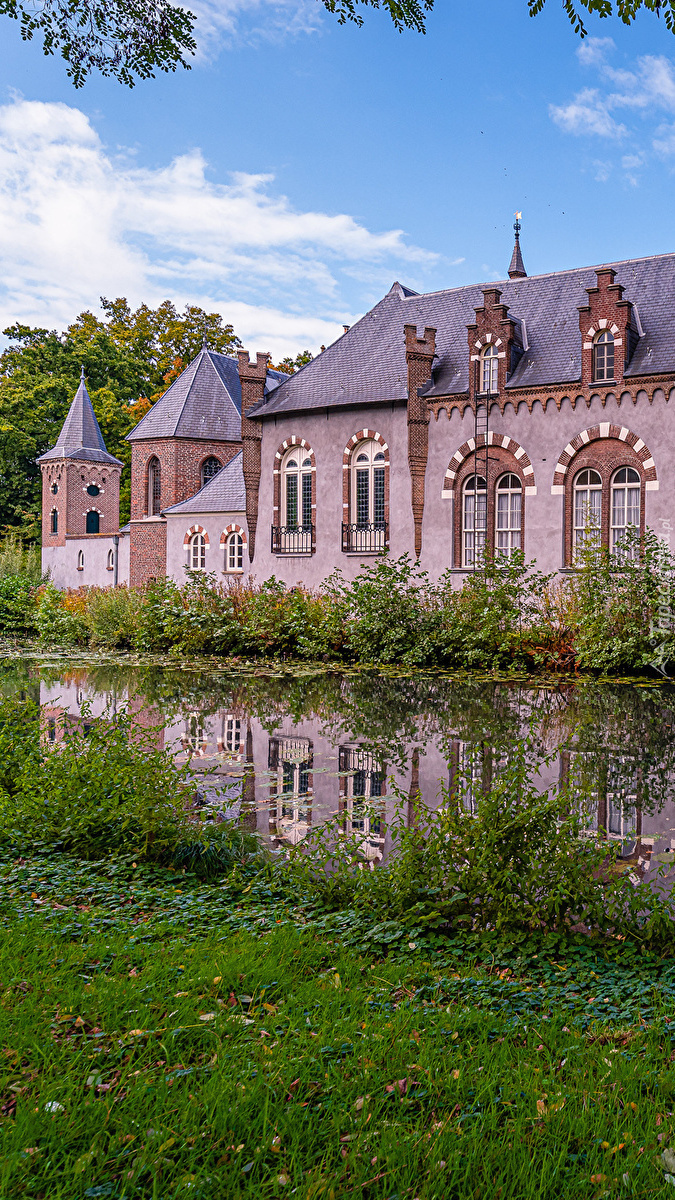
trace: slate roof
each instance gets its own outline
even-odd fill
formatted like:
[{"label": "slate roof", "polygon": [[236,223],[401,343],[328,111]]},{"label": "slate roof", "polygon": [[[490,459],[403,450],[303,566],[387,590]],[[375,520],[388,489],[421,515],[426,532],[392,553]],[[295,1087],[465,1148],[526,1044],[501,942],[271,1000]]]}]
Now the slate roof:
[{"label": "slate roof", "polygon": [[37,459],[38,463],[59,459],[73,459],[122,465],[118,459],[108,453],[94,412],[84,379],[83,370],[80,383],[55,446]]},{"label": "slate roof", "polygon": [[[260,418],[317,408],[387,402],[407,399],[407,375],[403,326],[409,324],[437,327],[437,353],[429,396],[467,393],[469,385],[469,354],[466,326],[475,320],[475,309],[483,304],[483,288],[498,287],[511,316],[520,321],[528,346],[507,384],[507,389],[579,382],[581,375],[581,340],[577,307],[588,303],[586,288],[596,286],[596,266],[470,286],[419,295],[395,282],[389,293],[330,347],[279,386],[271,395],[248,411]],[[617,282],[625,287],[624,298],[636,304],[644,336],[640,337],[626,373],[628,377],[675,371],[675,253],[613,263]]]},{"label": "slate roof", "polygon": [[[241,390],[237,360],[204,347],[126,438],[131,441],[173,437],[191,439],[219,440],[237,442],[241,440]],[[271,390],[286,376],[270,371],[267,378],[267,388]]]},{"label": "slate roof", "polygon": [[163,515],[214,512],[246,512],[246,497],[243,472],[243,452],[241,451],[193,496],[187,500],[163,510]]}]

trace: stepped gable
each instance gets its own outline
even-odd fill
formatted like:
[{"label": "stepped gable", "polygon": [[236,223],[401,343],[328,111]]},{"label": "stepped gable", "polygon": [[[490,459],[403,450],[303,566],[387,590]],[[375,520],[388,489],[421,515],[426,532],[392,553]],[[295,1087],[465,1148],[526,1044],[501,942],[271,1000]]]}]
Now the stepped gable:
[{"label": "stepped gable", "polygon": [[122,466],[121,462],[107,451],[89,396],[82,371],[80,383],[56,443],[53,447],[37,459],[38,463],[64,459],[72,459],[105,463]]},{"label": "stepped gable", "polygon": [[[241,388],[238,371],[237,360],[204,347],[127,437],[130,442],[168,438],[236,442],[241,440]],[[267,388],[271,389],[287,377],[277,372],[268,372]]]},{"label": "stepped gable", "polygon": [[[467,326],[475,322],[475,309],[483,305],[483,289],[498,289],[511,317],[525,326],[527,347],[506,385],[506,390],[578,382],[581,378],[581,345],[578,307],[588,304],[587,288],[595,288],[597,267],[590,267],[463,287],[419,295],[395,283],[388,294],[324,352],[284,382],[266,399],[247,411],[259,419],[317,408],[350,406],[406,400],[408,385],[403,327],[407,324],[437,328],[432,387],[425,391],[427,398],[469,393],[469,355],[467,351]],[[675,370],[675,253],[609,264],[616,272],[616,283],[625,287],[625,299],[636,305],[644,336],[640,336],[625,377],[666,373]]]},{"label": "stepped gable", "polygon": [[243,472],[243,452],[239,451],[231,461],[227,464],[193,496],[186,500],[163,510],[162,515],[168,514],[191,513],[244,512],[246,507],[246,496]]}]

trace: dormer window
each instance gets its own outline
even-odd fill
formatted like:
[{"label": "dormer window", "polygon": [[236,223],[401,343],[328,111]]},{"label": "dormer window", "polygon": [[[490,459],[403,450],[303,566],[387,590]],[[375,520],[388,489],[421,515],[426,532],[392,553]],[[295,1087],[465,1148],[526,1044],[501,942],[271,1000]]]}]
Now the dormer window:
[{"label": "dormer window", "polygon": [[593,348],[593,382],[614,381],[615,344],[613,334],[608,330],[604,330],[597,336]]},{"label": "dormer window", "polygon": [[498,349],[492,344],[487,346],[482,353],[481,370],[481,392],[492,394],[498,392]]}]

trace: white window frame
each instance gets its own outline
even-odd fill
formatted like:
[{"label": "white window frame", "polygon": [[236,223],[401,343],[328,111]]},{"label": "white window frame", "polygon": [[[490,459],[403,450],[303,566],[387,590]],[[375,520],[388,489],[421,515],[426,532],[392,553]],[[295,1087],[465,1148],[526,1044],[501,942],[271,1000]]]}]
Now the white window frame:
[{"label": "white window frame", "polygon": [[577,557],[584,546],[600,545],[602,537],[602,499],[603,489],[602,478],[599,472],[593,468],[584,468],[574,476],[572,502],[573,548],[573,557]]},{"label": "white window frame", "polygon": [[242,533],[236,530],[231,532],[226,536],[225,549],[225,572],[231,574],[241,574],[243,571],[243,561],[244,541]]},{"label": "white window frame", "polygon": [[[641,524],[641,480],[639,472],[633,467],[623,466],[613,473],[611,484],[610,533],[610,548],[612,553],[618,557],[634,559],[637,555],[637,545],[621,549],[621,544],[628,528],[635,528],[639,531]],[[620,476],[625,472],[626,479],[620,482]]]},{"label": "white window frame", "polygon": [[[616,366],[616,346],[614,337],[610,330],[604,329],[596,336],[593,346],[593,382],[603,382],[614,381]],[[608,360],[611,349],[611,374],[608,370]],[[599,361],[602,355],[602,362]]]},{"label": "white window frame", "polygon": [[[468,476],[462,486],[462,563],[465,568],[473,567],[482,561],[485,553],[487,534],[487,482],[483,476],[474,474]],[[476,495],[485,503],[476,505]]]},{"label": "white window frame", "polygon": [[313,524],[312,493],[312,467],[311,458],[305,447],[298,444],[287,451],[282,462],[281,477],[281,493],[280,524],[288,530],[309,531]]},{"label": "white window frame", "polygon": [[481,354],[481,386],[480,390],[482,394],[495,394],[498,390],[498,375],[499,357],[497,347],[492,343],[485,347]]},{"label": "white window frame", "polygon": [[206,568],[206,551],[207,547],[206,538],[204,534],[200,532],[195,532],[190,535],[188,546],[188,566],[190,570],[199,571],[204,571]]},{"label": "white window frame", "polygon": [[77,558],[77,571],[84,571],[85,559],[83,550],[79,550]]},{"label": "white window frame", "polygon": [[[523,486],[518,476],[512,472],[507,472],[498,479],[495,492],[495,553],[510,557],[514,551],[522,549],[522,530]],[[500,504],[500,498],[505,499],[505,504]]]},{"label": "white window frame", "polygon": [[351,477],[350,496],[352,523],[359,528],[373,527],[376,533],[381,531],[382,548],[384,548],[386,499],[386,457],[382,447],[374,438],[359,442],[354,448],[351,458]]}]

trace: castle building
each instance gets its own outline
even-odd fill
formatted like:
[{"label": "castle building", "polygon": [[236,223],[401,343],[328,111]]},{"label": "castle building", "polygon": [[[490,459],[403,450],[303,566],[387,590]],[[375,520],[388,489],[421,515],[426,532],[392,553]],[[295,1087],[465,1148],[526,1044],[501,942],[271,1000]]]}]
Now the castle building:
[{"label": "castle building", "polygon": [[[269,355],[240,352],[237,361],[204,348],[128,437],[132,444],[131,523],[120,535],[117,578],[138,584],[163,573],[182,582],[186,568],[226,577],[276,578],[315,588],[338,566],[349,579],[386,549],[394,558],[406,553],[434,578],[449,570],[459,586],[487,550],[509,555],[519,549],[543,571],[572,570],[579,548],[590,538],[616,551],[629,528],[651,527],[668,543],[675,532],[675,420],[669,414],[675,402],[675,253],[527,277],[517,227],[508,280],[419,295],[398,283],[338,340],[291,377],[269,370]],[[51,534],[52,478],[69,471],[88,486],[92,447],[106,456],[90,403],[84,428],[86,388],[82,382],[56,447],[40,459],[43,475],[43,560],[59,587],[113,581],[85,540],[110,537],[103,504],[97,533],[88,531],[86,510],[69,509]],[[110,502],[119,486],[119,463],[107,455]],[[84,555],[85,567],[78,572],[73,555]]]}]

